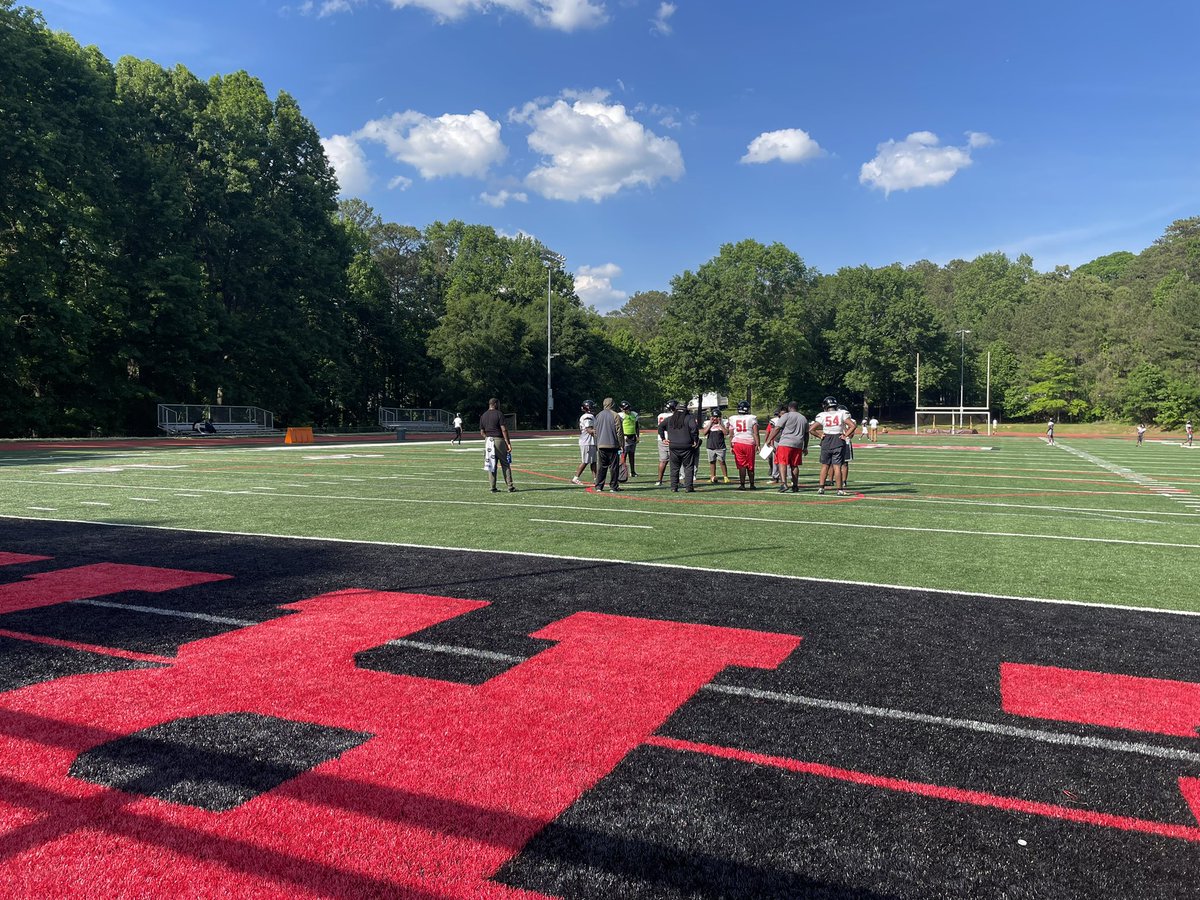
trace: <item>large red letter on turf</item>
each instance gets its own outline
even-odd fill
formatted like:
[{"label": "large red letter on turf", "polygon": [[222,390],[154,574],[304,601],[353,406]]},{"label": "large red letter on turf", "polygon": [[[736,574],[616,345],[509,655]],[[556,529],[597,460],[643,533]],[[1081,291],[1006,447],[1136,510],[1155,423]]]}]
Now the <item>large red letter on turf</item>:
[{"label": "large red letter on turf", "polygon": [[[73,677],[0,695],[0,765],[6,797],[20,798],[0,807],[0,881],[24,894],[233,894],[452,897],[528,897],[487,880],[501,865],[657,729],[670,714],[727,665],[774,667],[798,645],[796,637],[585,613],[575,614],[534,634],[556,644],[477,688],[355,668],[353,654],[484,606],[467,600],[349,589],[290,605],[296,614],[184,646],[173,668]],[[217,813],[141,798],[63,777],[77,754],[101,743],[176,718],[228,712],[247,712],[371,733],[373,739],[230,811]]]},{"label": "large red letter on turf", "polygon": [[[1200,727],[1200,684],[1025,664],[1003,663],[1000,670],[1002,705],[1005,712],[1024,716],[1074,722],[1185,737],[1196,738]],[[1179,786],[1194,815],[1200,821],[1200,778],[1180,778]]]},{"label": "large red letter on turf", "polygon": [[18,582],[0,586],[0,614],[13,612],[128,591],[163,592],[189,586],[228,579],[233,576],[143,566],[108,563],[101,563],[31,575]]}]

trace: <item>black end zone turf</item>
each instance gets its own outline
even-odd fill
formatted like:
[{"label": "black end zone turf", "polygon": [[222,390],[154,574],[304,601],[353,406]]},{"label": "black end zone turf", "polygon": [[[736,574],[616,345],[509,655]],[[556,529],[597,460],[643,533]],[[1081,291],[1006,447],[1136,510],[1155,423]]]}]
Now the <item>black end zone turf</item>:
[{"label": "black end zone turf", "polygon": [[335,728],[248,713],[233,713],[176,719],[103,744],[78,756],[68,772],[73,777],[132,793],[215,812],[228,811],[365,742],[371,735]]},{"label": "black end zone turf", "polygon": [[[1200,870],[1200,830],[1179,789],[1179,777],[1200,777],[1200,741],[1194,738],[1005,714],[998,689],[1000,664],[1017,663],[1200,683],[1200,617],[637,566],[364,545],[0,520],[0,551],[52,555],[50,562],[0,568],[0,585],[32,572],[105,561],[230,574],[233,579],[157,594],[122,594],[121,602],[252,622],[286,615],[276,606],[348,587],[410,592],[487,601],[492,605],[358,655],[362,668],[470,684],[483,684],[549,645],[529,634],[579,611],[793,634],[803,641],[777,670],[726,669],[662,725],[661,738],[775,757],[876,778],[864,783],[658,746],[641,746],[528,844],[497,876],[505,884],[570,897],[760,897],[879,896],[1124,898],[1195,896]],[[97,645],[172,652],[180,643],[240,626],[74,604],[0,616],[0,629],[44,634]],[[10,689],[63,674],[124,668],[137,664],[0,638],[0,688]],[[145,760],[135,754],[127,769],[105,756],[93,763],[128,784]],[[217,742],[195,750],[204,766],[245,749]],[[898,781],[954,789],[958,800],[900,791]],[[1086,823],[1029,812],[1029,803],[1098,817]],[[213,784],[245,783],[221,766],[213,768]],[[994,805],[963,800],[966,795],[998,799]],[[175,770],[155,783],[177,784]]]}]

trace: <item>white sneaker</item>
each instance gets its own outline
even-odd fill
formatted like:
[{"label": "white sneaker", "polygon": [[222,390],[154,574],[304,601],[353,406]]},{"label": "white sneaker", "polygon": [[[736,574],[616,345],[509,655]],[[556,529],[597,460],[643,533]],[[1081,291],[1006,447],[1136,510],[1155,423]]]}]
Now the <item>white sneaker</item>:
[{"label": "white sneaker", "polygon": [[820,495],[826,494],[825,493],[825,488],[823,487],[819,487],[816,493]]},{"label": "white sneaker", "polygon": [[844,490],[839,490],[836,492],[838,497],[839,496],[847,496],[847,492]]},{"label": "white sneaker", "polygon": [[662,487],[664,483],[660,480],[654,483],[654,486],[658,487]]},{"label": "white sneaker", "polygon": [[584,483],[576,476],[572,478],[572,483],[576,485],[581,485]]}]

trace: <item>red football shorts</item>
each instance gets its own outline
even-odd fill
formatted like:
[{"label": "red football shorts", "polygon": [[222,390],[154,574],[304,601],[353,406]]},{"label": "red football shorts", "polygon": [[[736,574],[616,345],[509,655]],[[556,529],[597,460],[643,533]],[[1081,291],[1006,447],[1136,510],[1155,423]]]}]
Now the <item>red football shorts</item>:
[{"label": "red football shorts", "polygon": [[734,442],[732,446],[736,466],[740,469],[754,470],[755,466],[755,462],[757,455],[756,448],[753,443],[744,443]]},{"label": "red football shorts", "polygon": [[788,447],[780,445],[776,445],[776,461],[778,465],[799,466],[802,464],[802,448],[796,447]]}]

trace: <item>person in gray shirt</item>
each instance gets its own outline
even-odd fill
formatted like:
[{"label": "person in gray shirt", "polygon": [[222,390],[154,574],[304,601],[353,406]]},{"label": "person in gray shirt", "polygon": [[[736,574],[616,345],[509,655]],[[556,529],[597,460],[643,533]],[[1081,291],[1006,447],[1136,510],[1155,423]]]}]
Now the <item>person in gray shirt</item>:
[{"label": "person in gray shirt", "polygon": [[780,468],[781,485],[779,489],[780,493],[788,492],[789,477],[791,482],[791,490],[794,494],[799,491],[799,471],[802,461],[804,437],[808,427],[807,419],[798,410],[798,404],[794,401],[787,403],[787,410],[779,419],[779,424],[772,436],[777,461]]},{"label": "person in gray shirt", "polygon": [[611,490],[620,491],[619,480],[620,456],[624,443],[624,437],[621,419],[613,409],[613,398],[604,398],[602,411],[595,417],[594,428],[598,457],[598,466],[594,488],[598,492],[603,491],[606,475],[611,470]]}]

